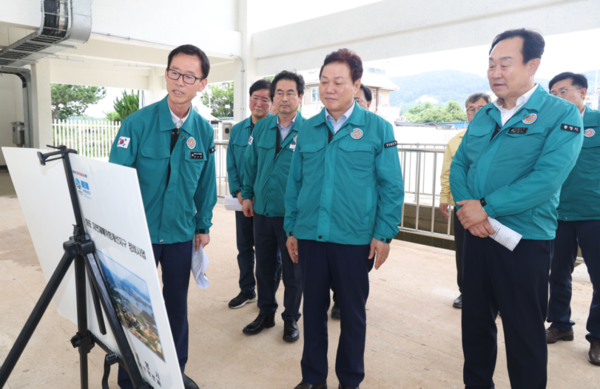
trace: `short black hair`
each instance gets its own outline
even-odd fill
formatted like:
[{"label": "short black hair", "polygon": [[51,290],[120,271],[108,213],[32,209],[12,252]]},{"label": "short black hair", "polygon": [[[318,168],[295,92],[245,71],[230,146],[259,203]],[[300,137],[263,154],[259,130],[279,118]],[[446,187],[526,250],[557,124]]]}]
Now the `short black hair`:
[{"label": "short black hair", "polygon": [[202,79],[207,78],[210,70],[210,63],[206,54],[200,49],[194,45],[186,44],[187,45],[182,45],[172,50],[169,54],[168,59],[168,63],[167,68],[169,68],[173,58],[175,55],[182,53],[187,55],[196,56],[200,59],[201,63]]},{"label": "short black hair", "polygon": [[338,62],[345,63],[349,66],[352,79],[353,83],[357,80],[362,78],[363,72],[362,60],[355,52],[345,48],[342,48],[327,55],[322,66],[320,70],[319,77],[320,78],[322,74],[324,67],[329,64],[334,62]]},{"label": "short black hair", "polygon": [[284,70],[277,74],[274,78],[271,83],[270,90],[270,95],[272,100],[273,100],[278,82],[281,80],[288,80],[295,81],[298,95],[304,95],[305,83],[302,75],[298,74],[294,72],[286,71]]},{"label": "short black hair", "polygon": [[578,87],[588,89],[588,83],[587,79],[585,75],[571,72],[564,72],[555,76],[549,83],[549,89],[550,91],[555,83],[571,78],[572,82],[572,85]]},{"label": "short black hair", "polygon": [[545,41],[541,34],[534,31],[521,28],[523,29],[518,29],[508,30],[496,36],[494,39],[489,52],[490,55],[494,48],[500,41],[516,37],[521,37],[523,40],[523,45],[521,51],[523,58],[523,62],[524,64],[535,58],[541,58],[545,47]]},{"label": "short black hair", "polygon": [[261,79],[252,84],[252,85],[249,90],[250,97],[255,92],[259,90],[265,89],[269,90],[270,94],[271,82],[265,79]]},{"label": "short black hair", "polygon": [[481,99],[484,99],[488,105],[491,101],[491,100],[490,96],[486,93],[476,93],[470,96],[469,96],[465,102],[465,108],[468,108],[469,103],[474,103]]},{"label": "short black hair", "polygon": [[361,83],[360,89],[362,89],[364,93],[366,101],[370,103],[372,102],[372,93],[370,89],[370,88],[363,86],[365,85]]}]

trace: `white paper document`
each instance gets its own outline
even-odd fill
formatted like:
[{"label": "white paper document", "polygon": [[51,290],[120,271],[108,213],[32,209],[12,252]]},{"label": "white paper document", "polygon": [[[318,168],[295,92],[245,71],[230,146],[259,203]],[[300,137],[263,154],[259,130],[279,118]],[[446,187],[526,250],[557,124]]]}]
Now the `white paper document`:
[{"label": "white paper document", "polygon": [[502,224],[495,219],[490,217],[487,218],[495,232],[494,234],[490,235],[490,237],[511,251],[513,251],[522,238],[522,235],[507,227]]},{"label": "white paper document", "polygon": [[235,198],[229,195],[225,195],[225,207],[227,210],[236,211],[242,211],[242,205],[241,205],[236,196]]},{"label": "white paper document", "polygon": [[195,239],[193,239],[192,264],[192,272],[197,284],[200,289],[205,289],[209,287],[210,283],[205,273],[207,267],[209,263],[208,257],[201,246],[198,251],[195,251]]}]

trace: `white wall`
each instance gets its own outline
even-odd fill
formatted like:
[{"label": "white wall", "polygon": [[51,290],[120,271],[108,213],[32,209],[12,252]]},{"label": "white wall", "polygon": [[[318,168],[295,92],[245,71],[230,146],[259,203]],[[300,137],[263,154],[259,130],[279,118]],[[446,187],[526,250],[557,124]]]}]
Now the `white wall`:
[{"label": "white wall", "polygon": [[[0,74],[0,147],[15,147],[12,141],[12,127],[11,123],[15,121],[23,121],[23,107],[22,84],[20,79],[16,75]],[[0,166],[5,166],[6,162],[0,150]]]}]

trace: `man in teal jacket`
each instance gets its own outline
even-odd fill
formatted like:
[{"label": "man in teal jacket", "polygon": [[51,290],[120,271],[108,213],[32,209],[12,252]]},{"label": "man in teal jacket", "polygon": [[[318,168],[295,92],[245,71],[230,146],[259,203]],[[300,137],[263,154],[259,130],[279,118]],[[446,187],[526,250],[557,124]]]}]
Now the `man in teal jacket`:
[{"label": "man in teal jacket", "polygon": [[[504,31],[494,39],[490,52],[488,74],[490,86],[498,99],[480,109],[473,118],[453,160],[450,171],[451,191],[459,209],[457,214],[465,230],[464,253],[462,332],[464,359],[464,382],[467,388],[494,388],[493,378],[497,349],[496,316],[501,311],[505,336],[509,377],[512,389],[544,389],[547,381],[547,350],[544,323],[547,311],[549,270],[557,221],[556,209],[561,186],[575,163],[583,140],[581,116],[574,105],[550,95],[534,82],[534,76],[540,64],[545,44],[541,35],[527,29]],[[512,251],[490,237],[494,232],[488,217],[521,234],[522,238]]]},{"label": "man in teal jacket", "polygon": [[304,296],[304,349],[301,363],[302,381],[295,389],[325,389],[328,372],[327,350],[328,346],[327,313],[330,304],[329,287],[334,288],[341,315],[341,334],[337,353],[336,370],[341,388],[358,388],[364,377],[364,353],[366,334],[366,303],[369,291],[369,271],[375,262],[376,269],[384,263],[389,253],[391,240],[396,236],[401,218],[404,189],[397,147],[392,126],[379,116],[363,109],[354,100],[354,95],[360,88],[363,69],[360,57],[349,49],[341,49],[327,56],[321,69],[319,93],[325,107],[321,113],[307,121],[301,130],[292,162],[285,196],[287,245],[290,257],[301,265]]},{"label": "man in teal jacket", "polygon": [[[244,173],[244,159],[249,140],[258,121],[263,119],[270,115],[271,102],[270,91],[270,81],[262,79],[255,82],[250,88],[250,104],[251,116],[232,127],[227,150],[227,166],[229,189],[232,196],[237,198],[242,205],[242,188]],[[247,302],[256,302],[254,267],[254,238],[253,217],[246,218],[242,211],[236,211],[236,240],[238,252],[237,260],[240,271],[239,283],[240,293],[228,303],[229,307],[234,309],[243,307]]]},{"label": "man in teal jacket", "polygon": [[583,145],[576,164],[562,187],[558,209],[558,221],[550,277],[550,296],[547,321],[553,324],[547,329],[547,343],[552,344],[559,340],[572,341],[574,337],[570,305],[572,293],[572,274],[579,246],[581,250],[594,290],[587,326],[588,333],[586,337],[590,344],[588,359],[591,364],[600,365],[600,134],[600,112],[586,108],[585,103],[588,83],[585,75],[566,72],[554,77],[549,83],[550,93],[571,102],[577,107],[583,118],[584,128],[584,138]]},{"label": "man in teal jacket", "polygon": [[[165,77],[169,95],[161,101],[144,108],[128,116],[123,122],[111,150],[109,162],[134,168],[137,172],[156,263],[161,264],[164,300],[184,382],[186,389],[199,388],[190,378],[183,374],[188,357],[189,329],[187,317],[187,300],[191,266],[193,239],[197,248],[208,245],[213,208],[216,203],[216,178],[213,154],[215,150],[212,126],[191,108],[192,99],[205,88],[210,67],[207,57],[204,52],[192,45],[184,45],[173,50],[169,55]],[[126,371],[119,366],[119,386],[124,389],[133,388]]]},{"label": "man in teal jacket", "polygon": [[[300,317],[299,311],[302,294],[301,278],[299,265],[293,263],[287,252],[285,232],[283,226],[285,212],[284,203],[285,192],[291,160],[295,150],[298,132],[305,120],[298,111],[304,92],[304,81],[301,75],[287,71],[283,71],[276,75],[271,84],[271,97],[278,113],[259,122],[249,140],[244,163],[244,181],[242,190],[243,210],[246,217],[254,217],[256,260],[256,272],[259,314],[257,318],[243,329],[244,334],[254,335],[275,325],[274,316],[278,306],[275,296],[280,281],[278,276],[280,267],[283,274],[283,282],[285,286],[283,319],[284,323],[283,339],[287,342],[296,342],[299,338],[297,323]],[[278,259],[278,248],[281,254],[281,266]]]}]

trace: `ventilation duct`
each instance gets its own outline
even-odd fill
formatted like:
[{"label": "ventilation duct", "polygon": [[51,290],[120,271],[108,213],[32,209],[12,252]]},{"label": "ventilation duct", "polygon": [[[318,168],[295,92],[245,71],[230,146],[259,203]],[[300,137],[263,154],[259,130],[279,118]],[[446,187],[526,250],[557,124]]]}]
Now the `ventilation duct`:
[{"label": "ventilation duct", "polygon": [[0,67],[9,65],[18,67],[26,65],[48,56],[52,56],[65,49],[74,47],[87,41],[91,33],[91,0],[42,0],[42,24],[37,31],[3,49],[0,53]]}]

